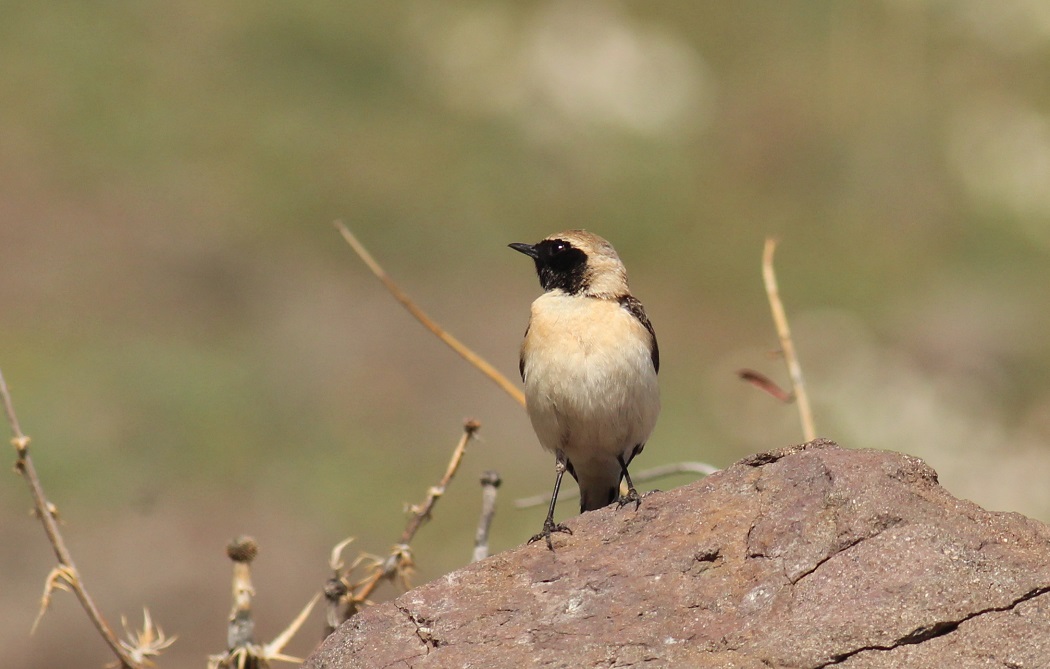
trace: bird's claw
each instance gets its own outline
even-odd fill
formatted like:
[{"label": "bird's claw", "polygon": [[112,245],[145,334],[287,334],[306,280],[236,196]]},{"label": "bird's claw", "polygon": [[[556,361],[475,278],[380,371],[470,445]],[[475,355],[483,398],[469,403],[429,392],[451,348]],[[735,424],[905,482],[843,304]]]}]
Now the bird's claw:
[{"label": "bird's claw", "polygon": [[530,538],[527,543],[530,544],[541,539],[545,539],[548,549],[554,551],[551,538],[552,533],[562,533],[573,534],[571,529],[566,525],[559,523],[554,523],[552,519],[548,518],[544,523],[543,530]]},{"label": "bird's claw", "polygon": [[617,500],[618,508],[621,508],[633,502],[635,505],[636,510],[640,508],[641,496],[632,487],[626,495],[620,496]]}]

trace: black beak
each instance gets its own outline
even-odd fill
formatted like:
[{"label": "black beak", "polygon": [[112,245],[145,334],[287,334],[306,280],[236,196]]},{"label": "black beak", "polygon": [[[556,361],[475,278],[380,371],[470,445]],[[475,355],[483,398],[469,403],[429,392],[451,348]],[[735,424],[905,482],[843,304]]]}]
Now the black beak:
[{"label": "black beak", "polygon": [[534,259],[538,259],[539,254],[534,245],[522,243],[512,243],[507,246]]}]

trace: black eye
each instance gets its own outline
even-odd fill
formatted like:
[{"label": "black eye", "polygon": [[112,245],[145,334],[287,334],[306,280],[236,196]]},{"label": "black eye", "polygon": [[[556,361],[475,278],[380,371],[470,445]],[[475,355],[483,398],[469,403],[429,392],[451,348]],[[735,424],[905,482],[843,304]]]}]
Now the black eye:
[{"label": "black eye", "polygon": [[570,248],[569,244],[563,241],[559,240],[554,240],[551,250],[552,255],[559,254],[565,251]]}]

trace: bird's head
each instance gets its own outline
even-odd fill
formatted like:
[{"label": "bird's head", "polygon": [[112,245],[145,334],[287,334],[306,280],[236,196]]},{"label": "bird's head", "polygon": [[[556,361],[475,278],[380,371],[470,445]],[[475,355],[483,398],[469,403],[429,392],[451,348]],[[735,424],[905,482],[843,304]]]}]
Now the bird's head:
[{"label": "bird's head", "polygon": [[583,230],[571,230],[554,234],[535,244],[511,243],[509,247],[533,258],[542,288],[546,291],[561,291],[570,295],[618,297],[629,293],[625,268],[611,244],[601,237]]}]

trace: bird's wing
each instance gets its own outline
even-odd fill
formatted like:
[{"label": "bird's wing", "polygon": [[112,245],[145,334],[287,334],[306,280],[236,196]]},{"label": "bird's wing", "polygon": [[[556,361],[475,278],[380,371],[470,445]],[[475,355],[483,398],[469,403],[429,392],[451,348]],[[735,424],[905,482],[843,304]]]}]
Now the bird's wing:
[{"label": "bird's wing", "polygon": [[[524,338],[523,341],[523,345],[520,352],[519,357],[519,372],[523,382],[525,381],[525,357]],[[527,327],[525,333],[525,338],[527,338],[531,324]]]},{"label": "bird's wing", "polygon": [[658,344],[654,329],[646,314],[642,303],[636,298],[631,295],[626,295],[619,298],[620,305],[625,309],[643,325],[650,335],[650,352],[655,371],[658,372],[660,364]]}]

